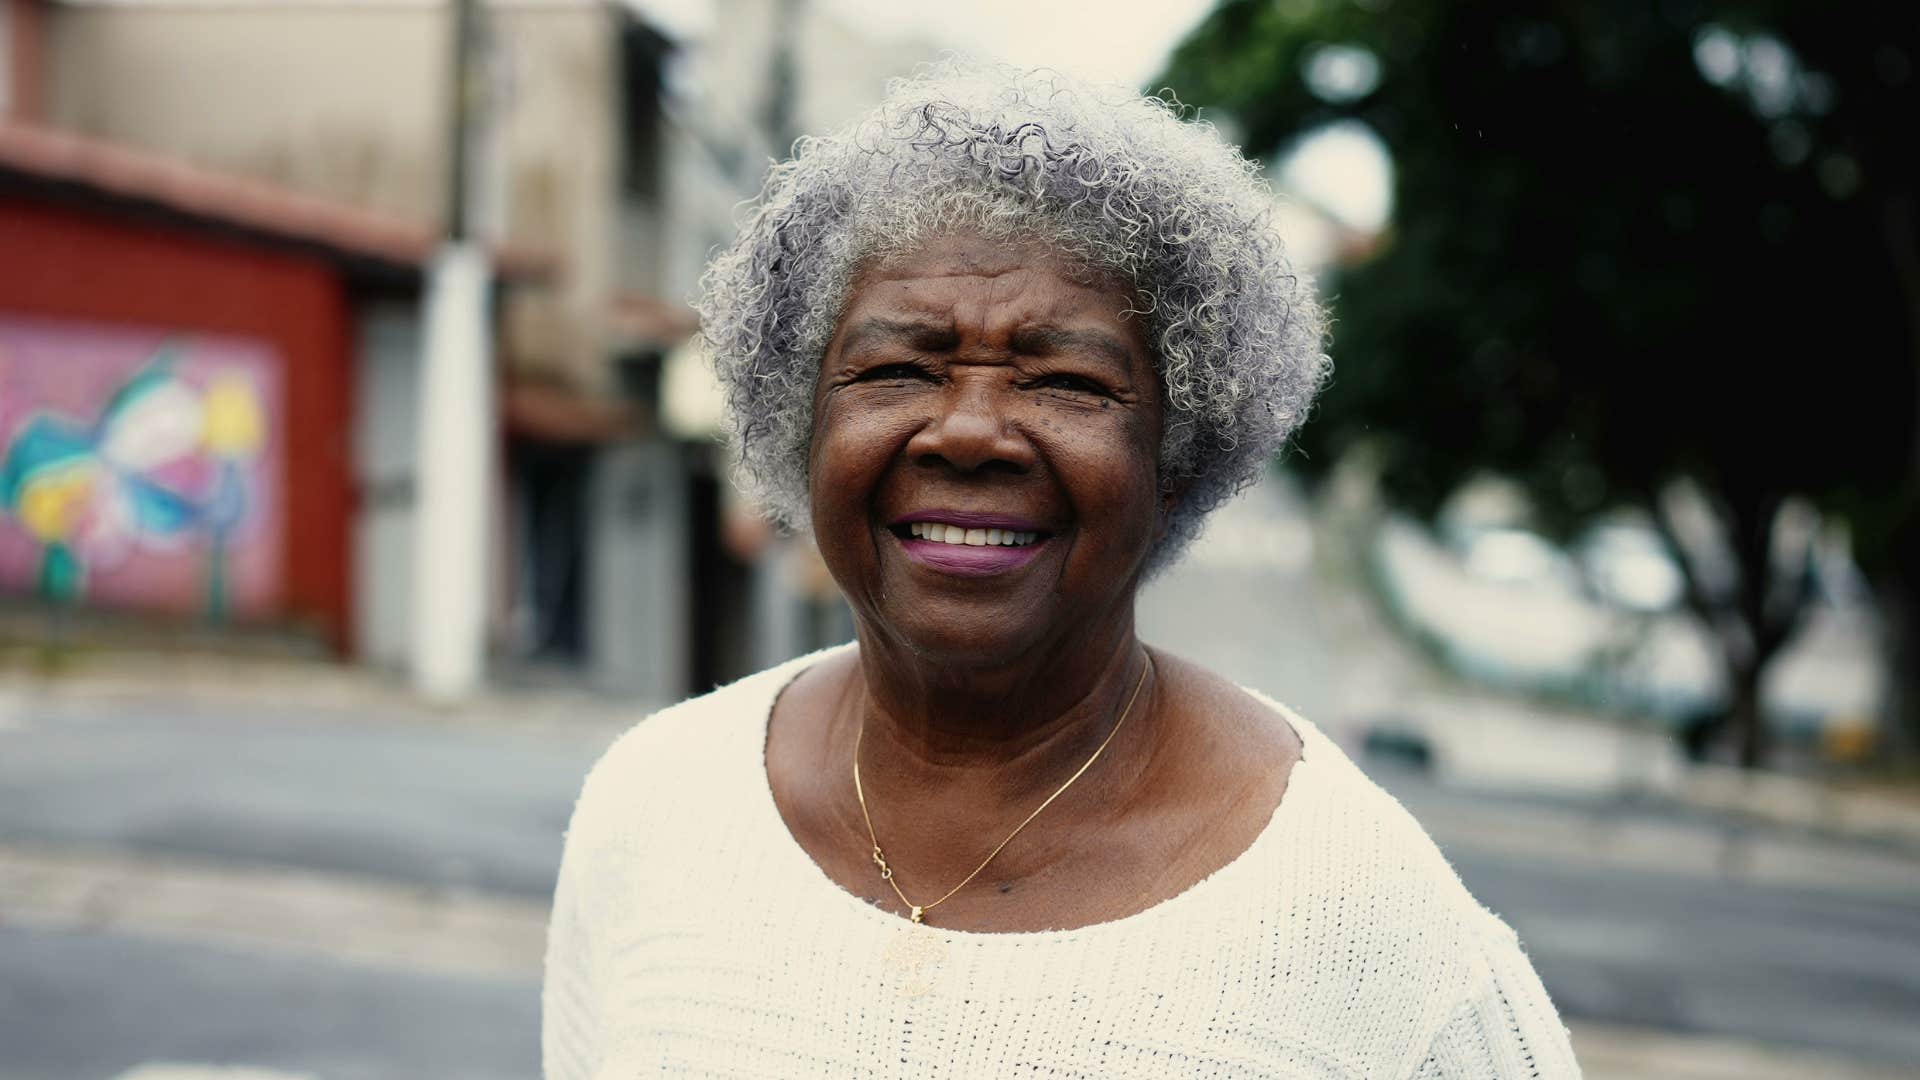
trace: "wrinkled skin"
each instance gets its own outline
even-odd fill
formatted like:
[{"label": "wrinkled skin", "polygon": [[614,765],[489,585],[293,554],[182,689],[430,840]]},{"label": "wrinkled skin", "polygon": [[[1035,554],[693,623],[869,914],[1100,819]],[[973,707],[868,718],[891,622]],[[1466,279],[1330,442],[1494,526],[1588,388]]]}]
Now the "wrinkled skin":
[{"label": "wrinkled skin", "polygon": [[[1134,633],[1133,604],[1148,553],[1173,503],[1158,479],[1162,408],[1152,355],[1123,284],[1081,272],[1043,250],[962,235],[946,237],[858,276],[823,360],[815,401],[811,472],[813,526],[823,556],[855,612],[860,651],[805,672],[777,703],[768,738],[769,781],[794,837],[837,884],[897,911],[901,905],[875,873],[850,777],[856,731],[875,827],[909,897],[924,905],[953,886],[1102,743],[1137,686],[1143,691],[1105,756],[974,883],[928,916],[930,923],[963,929],[1016,930],[1082,925],[1126,916],[1187,887],[1243,850],[1274,811],[1299,744],[1286,724],[1227,682],[1156,650],[1152,667]],[[943,511],[1017,518],[1041,537],[1025,563],[971,577],[916,558],[900,521]]]},{"label": "wrinkled skin", "polygon": [[[817,390],[811,467],[815,532],[827,564],[853,604],[868,647],[967,673],[969,680],[1046,656],[1049,668],[1083,658],[1090,637],[1111,650],[1131,626],[1131,598],[1162,515],[1156,464],[1162,417],[1157,382],[1136,320],[1123,318],[1129,295],[1114,283],[1077,283],[1070,267],[1035,252],[974,242],[945,244],[860,277],[829,349]],[[994,512],[1030,521],[1048,534],[1034,563],[990,578],[963,578],[913,563],[888,525],[906,514],[933,509]]]}]

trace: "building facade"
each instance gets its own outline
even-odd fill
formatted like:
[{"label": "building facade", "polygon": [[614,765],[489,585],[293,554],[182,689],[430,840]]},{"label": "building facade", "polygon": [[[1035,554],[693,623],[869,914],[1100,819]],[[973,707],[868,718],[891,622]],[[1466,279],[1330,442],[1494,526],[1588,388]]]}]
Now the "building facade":
[{"label": "building facade", "polygon": [[[714,422],[713,389],[692,346],[691,298],[710,250],[730,237],[737,208],[796,135],[840,124],[877,98],[884,82],[934,52],[924,43],[873,42],[804,0],[715,0],[690,24],[663,24],[643,4],[603,0],[487,0],[481,54],[480,224],[501,250],[544,253],[549,272],[519,273],[499,297],[500,456],[492,639],[507,665],[582,674],[607,689],[670,700],[846,630],[805,541],[771,536],[732,493]],[[450,5],[442,0],[119,0],[115,2],[0,0],[7,5],[7,100],[29,106],[36,125],[434,233],[448,216],[453,53]],[[418,293],[355,287],[337,338],[346,544],[334,574],[336,639],[375,664],[402,664],[414,615],[403,579],[411,560],[420,341]],[[260,319],[289,328],[291,316],[261,311]],[[111,293],[141,285],[118,276]]]},{"label": "building facade", "polygon": [[[416,310],[432,235],[389,219],[100,142],[10,123],[0,126],[0,594],[54,610],[99,609],[297,631],[343,654],[363,650],[362,601],[401,578],[358,582],[355,529],[362,515],[355,442],[370,328]],[[507,279],[543,272],[507,259],[500,265]]]}]

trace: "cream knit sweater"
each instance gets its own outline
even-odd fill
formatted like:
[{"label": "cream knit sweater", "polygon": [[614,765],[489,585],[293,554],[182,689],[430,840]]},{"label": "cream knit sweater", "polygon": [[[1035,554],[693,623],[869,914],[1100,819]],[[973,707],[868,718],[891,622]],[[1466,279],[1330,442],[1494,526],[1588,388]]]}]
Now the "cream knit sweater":
[{"label": "cream knit sweater", "polygon": [[775,695],[820,654],[798,659],[657,714],[621,737],[589,774],[568,831],[548,942],[542,1045],[547,1080],[604,1080],[664,1074],[740,1078],[1246,1077],[1489,1080],[1578,1077],[1565,1030],[1510,929],[1471,898],[1422,829],[1312,725],[1271,701],[1301,735],[1305,753],[1272,820],[1246,853],[1185,893],[1129,918],[1074,930],[990,935],[914,926],[851,895],[826,878],[788,833],[767,787],[763,756],[766,723]]}]

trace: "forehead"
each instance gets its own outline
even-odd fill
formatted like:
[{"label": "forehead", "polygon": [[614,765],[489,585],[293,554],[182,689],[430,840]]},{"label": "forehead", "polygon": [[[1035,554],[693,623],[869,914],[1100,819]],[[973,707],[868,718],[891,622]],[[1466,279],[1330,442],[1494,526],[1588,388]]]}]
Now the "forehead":
[{"label": "forehead", "polygon": [[998,322],[1101,323],[1137,334],[1138,317],[1130,315],[1133,291],[1113,275],[1091,270],[1042,243],[992,240],[964,232],[936,237],[915,249],[870,263],[855,274],[841,320],[878,310],[951,319],[956,325],[981,322],[980,329],[991,331]]}]

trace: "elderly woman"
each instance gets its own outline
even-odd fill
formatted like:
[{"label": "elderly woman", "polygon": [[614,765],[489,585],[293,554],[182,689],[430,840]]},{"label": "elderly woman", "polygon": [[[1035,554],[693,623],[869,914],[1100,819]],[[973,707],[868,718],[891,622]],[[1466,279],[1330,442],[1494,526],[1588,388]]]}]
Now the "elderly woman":
[{"label": "elderly woman", "polygon": [[1249,164],[1206,127],[1181,122],[1164,103],[1039,75],[953,64],[896,85],[875,112],[838,136],[807,140],[774,172],[736,243],[717,257],[705,281],[704,329],[727,393],[744,478],[781,520],[810,529],[854,612],[858,642],[787,663],[653,716],[616,743],[587,779],[568,834],[550,936],[543,1035],[549,1079],[643,1076],[1564,1078],[1577,1075],[1565,1032],[1511,931],[1470,897],[1420,828],[1301,716],[1136,638],[1135,594],[1279,448],[1323,378],[1322,317],[1267,221],[1272,198]]}]

